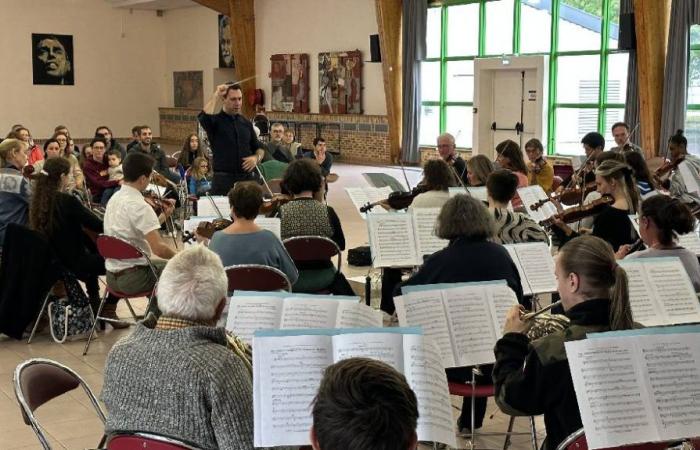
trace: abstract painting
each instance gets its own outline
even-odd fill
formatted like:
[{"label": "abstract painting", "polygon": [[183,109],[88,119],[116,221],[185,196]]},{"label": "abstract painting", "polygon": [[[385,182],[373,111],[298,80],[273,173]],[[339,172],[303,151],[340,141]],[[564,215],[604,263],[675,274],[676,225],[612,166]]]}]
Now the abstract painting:
[{"label": "abstract painting", "polygon": [[203,106],[203,71],[186,71],[184,72],[173,72],[174,100],[174,107],[201,109]]},{"label": "abstract painting", "polygon": [[362,59],[360,50],[355,51],[319,53],[319,112],[329,114],[362,114],[361,102],[362,76]]},{"label": "abstract painting", "polygon": [[281,111],[305,113],[309,112],[309,85],[308,81],[309,73],[309,56],[306,54],[276,54],[271,56],[271,70],[270,74],[272,91],[271,104],[272,111]]}]

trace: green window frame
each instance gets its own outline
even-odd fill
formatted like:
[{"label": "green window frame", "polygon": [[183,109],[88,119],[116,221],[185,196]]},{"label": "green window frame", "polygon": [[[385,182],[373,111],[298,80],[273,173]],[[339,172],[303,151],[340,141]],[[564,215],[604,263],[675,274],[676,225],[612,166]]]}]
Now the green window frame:
[{"label": "green window frame", "polygon": [[700,25],[693,25],[690,30],[689,37],[688,77],[686,115],[684,127],[685,135],[688,140],[688,149],[691,153],[700,154],[700,142],[697,137],[700,133],[700,103],[692,103],[691,91],[700,83]]},{"label": "green window frame", "polygon": [[[545,105],[547,109],[547,136],[542,137],[549,154],[556,153],[556,117],[558,109],[570,109],[589,108],[598,110],[597,131],[604,135],[609,134],[606,125],[606,119],[609,109],[625,109],[624,103],[608,102],[608,62],[610,55],[628,52],[609,47],[609,36],[614,6],[619,8],[619,0],[602,0],[601,28],[600,35],[601,42],[599,50],[583,51],[559,51],[560,0],[551,0],[550,52],[546,53],[522,53],[522,55],[545,54],[549,56],[548,95]],[[486,54],[486,36],[487,22],[486,5],[494,0],[443,0],[437,5],[429,8],[441,8],[441,18],[440,57],[425,58],[424,62],[439,62],[440,70],[440,94],[439,101],[423,101],[421,105],[439,108],[439,133],[449,132],[446,128],[446,110],[451,106],[460,106],[473,107],[473,102],[456,102],[447,100],[447,64],[452,61],[467,61],[482,57],[497,57],[502,55]],[[597,102],[588,103],[566,103],[557,101],[558,58],[572,56],[588,56],[599,56],[599,85]],[[464,4],[479,4],[478,54],[465,56],[447,56],[448,22],[450,7]],[[522,0],[513,0],[513,10],[512,14],[513,32],[512,55],[519,55],[521,46],[521,22]],[[700,105],[694,105],[698,110],[700,110]]]}]

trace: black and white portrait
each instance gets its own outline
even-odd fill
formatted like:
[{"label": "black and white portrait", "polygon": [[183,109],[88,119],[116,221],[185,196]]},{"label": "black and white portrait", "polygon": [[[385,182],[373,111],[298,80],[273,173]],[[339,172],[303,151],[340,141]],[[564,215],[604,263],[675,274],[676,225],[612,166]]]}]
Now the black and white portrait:
[{"label": "black and white portrait", "polygon": [[230,17],[223,15],[219,15],[218,18],[219,46],[219,68],[235,68],[235,67],[231,43],[231,32]]},{"label": "black and white portrait", "polygon": [[74,85],[73,36],[69,35],[45,34],[32,34],[32,46],[33,80],[33,85]]}]

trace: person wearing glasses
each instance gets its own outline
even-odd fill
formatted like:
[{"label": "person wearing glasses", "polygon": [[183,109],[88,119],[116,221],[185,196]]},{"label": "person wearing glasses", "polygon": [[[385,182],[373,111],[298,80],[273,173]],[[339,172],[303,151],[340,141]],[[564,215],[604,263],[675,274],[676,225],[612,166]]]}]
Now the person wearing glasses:
[{"label": "person wearing glasses", "polygon": [[467,166],[465,161],[461,157],[456,154],[456,149],[455,138],[449,133],[444,133],[437,137],[437,147],[440,158],[442,159],[453,167],[456,173],[465,185],[469,185],[469,182],[467,174]]},{"label": "person wearing glasses", "polygon": [[197,157],[193,162],[188,180],[188,188],[190,193],[195,195],[198,197],[204,195],[211,190],[211,183],[208,178],[209,168],[209,163],[207,159],[203,157]]}]

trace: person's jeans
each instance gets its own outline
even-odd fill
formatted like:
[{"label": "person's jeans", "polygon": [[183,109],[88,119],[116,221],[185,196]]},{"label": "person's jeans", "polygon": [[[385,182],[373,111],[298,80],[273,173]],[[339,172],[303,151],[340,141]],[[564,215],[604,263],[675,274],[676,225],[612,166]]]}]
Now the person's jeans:
[{"label": "person's jeans", "polygon": [[104,207],[106,207],[107,204],[112,195],[119,190],[119,187],[114,187],[112,188],[106,188],[103,192],[100,199],[100,205]]}]

